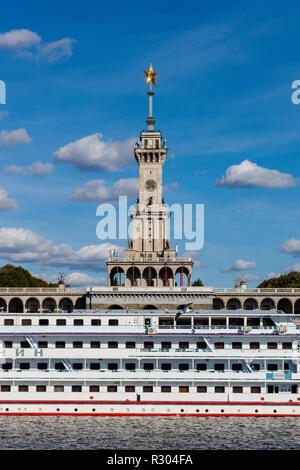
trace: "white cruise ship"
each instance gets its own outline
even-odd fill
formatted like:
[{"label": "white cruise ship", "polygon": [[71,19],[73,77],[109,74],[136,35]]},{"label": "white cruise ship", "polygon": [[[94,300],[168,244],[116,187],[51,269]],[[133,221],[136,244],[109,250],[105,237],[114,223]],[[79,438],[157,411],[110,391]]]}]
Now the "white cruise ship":
[{"label": "white cruise ship", "polygon": [[100,415],[221,416],[300,416],[300,392],[299,331],[291,316],[278,311],[215,310],[197,311],[186,308],[181,311],[150,310],[85,310],[72,312],[15,314],[2,312],[0,316],[2,356],[0,384],[0,415]]}]

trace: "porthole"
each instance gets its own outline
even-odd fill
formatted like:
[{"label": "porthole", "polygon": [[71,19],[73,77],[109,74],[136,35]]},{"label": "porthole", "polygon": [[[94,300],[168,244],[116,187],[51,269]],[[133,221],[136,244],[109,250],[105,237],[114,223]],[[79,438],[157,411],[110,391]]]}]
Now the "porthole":
[{"label": "porthole", "polygon": [[170,412],[172,410],[168,409],[167,408],[167,412]]},{"label": "porthole", "polygon": [[91,410],[94,412],[97,410],[94,408]]},{"label": "porthole", "polygon": [[224,409],[221,409],[221,413],[224,413]]},{"label": "porthole", "polygon": [[112,412],[115,410],[112,408],[109,410]]},{"label": "porthole", "polygon": [[182,412],[184,412],[184,409],[179,410]]},{"label": "porthole", "polygon": [[9,408],[6,408],[5,411],[9,411]]},{"label": "porthole", "polygon": [[128,412],[131,410],[128,408],[125,410]]},{"label": "porthole", "polygon": [[73,410],[76,412],[79,410],[76,408]]},{"label": "porthole", "polygon": [[255,413],[258,413],[258,410],[256,408]]},{"label": "porthole", "polygon": [[277,410],[273,410],[274,413],[277,413]]},{"label": "porthole", "polygon": [[156,410],[153,408],[150,410],[153,412]]},{"label": "porthole", "polygon": [[145,409],[143,407],[142,411],[145,412]]},{"label": "porthole", "polygon": [[210,411],[207,409],[204,411],[207,413]]},{"label": "porthole", "polygon": [[55,410],[58,412],[61,410],[58,408]]},{"label": "porthole", "polygon": [[295,409],[293,409],[292,412],[295,413]]},{"label": "porthole", "polygon": [[199,413],[199,409],[196,409],[196,412]]}]

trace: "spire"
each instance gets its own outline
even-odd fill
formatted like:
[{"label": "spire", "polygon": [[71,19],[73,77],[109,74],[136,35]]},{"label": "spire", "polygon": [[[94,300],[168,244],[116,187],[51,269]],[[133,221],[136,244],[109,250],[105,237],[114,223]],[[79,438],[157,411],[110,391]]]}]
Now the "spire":
[{"label": "spire", "polygon": [[152,90],[152,83],[156,86],[155,78],[159,75],[153,71],[152,63],[151,62],[149,69],[150,70],[144,70],[145,73],[147,78],[146,79],[146,83],[149,83],[149,90],[147,93],[149,97],[149,115],[147,119],[146,118],[146,122],[148,126],[148,131],[153,131],[153,127],[155,123],[155,119],[153,117],[153,105],[152,98],[154,94]]}]

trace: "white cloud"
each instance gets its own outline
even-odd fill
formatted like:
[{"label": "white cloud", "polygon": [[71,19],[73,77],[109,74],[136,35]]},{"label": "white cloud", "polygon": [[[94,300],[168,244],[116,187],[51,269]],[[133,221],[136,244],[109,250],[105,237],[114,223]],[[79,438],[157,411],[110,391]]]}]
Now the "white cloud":
[{"label": "white cloud", "polygon": [[0,131],[0,146],[7,147],[9,147],[21,144],[27,144],[31,142],[32,140],[25,129],[21,128],[11,131],[4,130]]},{"label": "white cloud", "polygon": [[73,39],[66,37],[56,41],[48,42],[43,41],[41,37],[36,33],[26,29],[19,29],[17,30],[12,30],[4,33],[0,33],[0,49],[5,49],[15,51],[19,57],[22,57],[30,59],[34,59],[38,62],[42,61],[52,63],[68,57],[72,56],[73,52],[73,44],[77,41]]},{"label": "white cloud", "polygon": [[76,272],[74,272],[66,276],[66,282],[70,284],[72,286],[77,286],[96,285],[102,285],[106,283],[106,278],[104,277],[93,277],[88,275],[84,273]]},{"label": "white cloud", "polygon": [[15,199],[9,197],[8,193],[4,188],[0,187],[0,211],[4,211],[17,209],[18,207],[18,205]]},{"label": "white cloud", "polygon": [[243,275],[243,279],[247,282],[254,281],[258,281],[262,279],[257,275],[247,273]]},{"label": "white cloud", "polygon": [[256,264],[255,262],[245,261],[241,259],[239,259],[234,262],[233,266],[229,267],[222,266],[221,265],[220,270],[222,273],[240,271],[256,269]]},{"label": "white cloud", "polygon": [[24,175],[28,175],[37,177],[41,177],[49,175],[53,170],[54,166],[50,163],[43,163],[39,161],[35,162],[31,165],[32,166],[27,167],[12,165],[9,166],[4,169],[4,172],[10,174]]},{"label": "white cloud", "polygon": [[36,33],[26,29],[20,29],[16,30],[12,30],[5,33],[0,33],[0,48],[7,49],[18,49],[29,48],[41,42],[41,37]]},{"label": "white cloud", "polygon": [[73,201],[88,202],[96,202],[113,201],[117,200],[119,196],[126,196],[130,199],[136,198],[138,194],[139,184],[139,180],[136,178],[130,178],[126,179],[121,179],[116,182],[110,187],[106,187],[106,181],[102,179],[94,180],[89,181],[85,183],[84,187],[75,189],[75,191],[70,195],[69,199]]},{"label": "white cloud", "polygon": [[292,238],[285,241],[280,245],[279,250],[280,251],[284,253],[294,255],[292,256],[296,257],[300,256],[300,240],[294,239],[296,238]]},{"label": "white cloud", "polygon": [[271,170],[261,167],[254,163],[248,160],[245,160],[238,165],[234,165],[228,168],[223,176],[215,182],[215,186],[222,187],[226,187],[232,189],[240,187],[252,188],[257,187],[262,187],[271,189],[278,188],[285,188],[294,187],[298,185],[300,182],[291,175],[287,173],[282,173],[277,170]]},{"label": "white cloud", "polygon": [[296,264],[286,267],[283,271],[283,274],[287,274],[291,272],[300,272],[300,263],[296,263]]},{"label": "white cloud", "polygon": [[109,141],[105,142],[102,140],[103,135],[99,133],[95,133],[72,142],[61,147],[54,153],[54,158],[56,162],[69,163],[84,171],[92,170],[107,171],[116,171],[133,160],[133,148],[137,138],[131,138],[124,141]]},{"label": "white cloud", "polygon": [[45,61],[50,63],[57,62],[64,58],[67,58],[73,55],[73,44],[77,41],[70,38],[64,38],[57,41],[46,43],[41,44],[38,48],[37,56],[37,60],[41,61]]},{"label": "white cloud", "polygon": [[92,271],[99,271],[99,269],[104,268],[110,250],[114,249],[122,255],[123,248],[117,246],[107,242],[102,244],[85,246],[77,250],[66,244],[61,244],[57,245],[52,241],[46,239],[30,230],[22,228],[5,227],[0,229],[0,257],[7,260],[18,263],[23,263],[28,262],[47,267],[53,267],[57,268],[66,267],[70,269],[88,269]]}]

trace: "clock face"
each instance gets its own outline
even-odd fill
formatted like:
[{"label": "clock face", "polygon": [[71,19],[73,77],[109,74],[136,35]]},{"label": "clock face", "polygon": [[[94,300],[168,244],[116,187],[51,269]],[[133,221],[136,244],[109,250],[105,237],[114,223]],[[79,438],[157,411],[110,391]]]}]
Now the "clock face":
[{"label": "clock face", "polygon": [[146,190],[149,191],[154,191],[156,189],[157,185],[157,184],[154,179],[150,179],[146,181],[145,186]]}]

